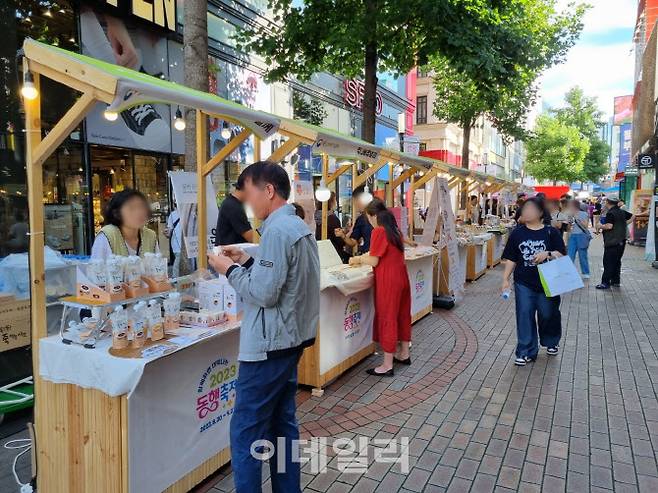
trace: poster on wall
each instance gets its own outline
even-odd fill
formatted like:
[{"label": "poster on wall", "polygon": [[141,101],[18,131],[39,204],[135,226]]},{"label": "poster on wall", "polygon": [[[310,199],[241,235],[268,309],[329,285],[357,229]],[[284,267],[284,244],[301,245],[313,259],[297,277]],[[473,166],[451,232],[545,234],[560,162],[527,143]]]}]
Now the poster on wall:
[{"label": "poster on wall", "polygon": [[619,96],[614,98],[614,114],[613,125],[619,125],[626,124],[632,122],[633,116],[633,95],[627,95],[625,96]]},{"label": "poster on wall", "polygon": [[[169,80],[169,60],[167,39],[151,30],[138,26],[132,19],[124,19],[105,13],[99,13],[83,3],[80,13],[80,38],[83,54],[101,60],[145,73],[157,77]],[[99,102],[86,118],[88,140],[93,143],[168,153],[172,152],[171,137],[171,127],[172,116],[168,105],[147,103],[137,105],[121,112],[115,121],[108,121],[104,116],[106,105]]]},{"label": "poster on wall", "polygon": [[45,244],[50,247],[56,250],[70,250],[74,249],[72,205],[46,204],[44,210]]},{"label": "poster on wall", "polygon": [[[187,253],[188,258],[192,259],[197,257],[198,253],[197,188],[197,174],[192,172],[176,171],[178,172],[169,172],[173,192],[181,223],[181,229]],[[206,179],[206,197],[207,205],[206,209],[207,239],[208,251],[211,251],[215,241],[218,212],[216,193],[213,187],[211,178],[209,175]]]}]

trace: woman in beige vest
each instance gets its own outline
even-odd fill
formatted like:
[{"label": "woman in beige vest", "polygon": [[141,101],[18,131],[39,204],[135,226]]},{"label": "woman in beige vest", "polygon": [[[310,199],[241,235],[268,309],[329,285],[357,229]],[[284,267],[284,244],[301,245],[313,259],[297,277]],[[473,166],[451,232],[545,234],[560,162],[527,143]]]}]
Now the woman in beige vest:
[{"label": "woman in beige vest", "polygon": [[131,189],[124,189],[111,197],[104,212],[104,226],[96,237],[92,247],[91,258],[106,258],[112,254],[125,256],[132,255],[142,256],[146,253],[159,253],[156,232],[146,227],[150,213],[150,209],[147,199],[141,192]]}]

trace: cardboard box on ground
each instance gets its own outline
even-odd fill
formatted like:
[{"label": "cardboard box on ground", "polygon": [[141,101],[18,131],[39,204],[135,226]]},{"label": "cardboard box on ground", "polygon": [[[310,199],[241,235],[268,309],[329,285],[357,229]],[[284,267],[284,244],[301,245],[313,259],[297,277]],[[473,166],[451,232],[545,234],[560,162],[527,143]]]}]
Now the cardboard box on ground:
[{"label": "cardboard box on ground", "polygon": [[5,293],[0,293],[0,352],[9,350],[29,345],[31,341],[30,312],[30,299],[17,300],[13,295]]}]

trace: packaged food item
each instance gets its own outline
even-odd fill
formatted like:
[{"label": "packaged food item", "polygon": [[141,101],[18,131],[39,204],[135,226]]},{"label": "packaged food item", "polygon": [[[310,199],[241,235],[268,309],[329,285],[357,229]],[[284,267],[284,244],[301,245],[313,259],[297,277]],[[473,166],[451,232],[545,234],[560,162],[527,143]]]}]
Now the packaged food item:
[{"label": "packaged food item", "polygon": [[164,321],[162,315],[162,306],[157,300],[150,300],[148,308],[148,328],[149,336],[152,341],[156,341],[162,339],[164,336]]},{"label": "packaged food item", "polygon": [[224,311],[224,286],[222,282],[216,279],[212,279],[210,280],[200,281],[198,287],[199,307],[203,309],[218,311]]},{"label": "packaged food item", "polygon": [[226,282],[223,286],[224,310],[230,320],[238,320],[242,318],[243,310],[243,303],[242,299],[232,286]]},{"label": "packaged food item", "polygon": [[145,302],[142,301],[134,305],[131,315],[129,324],[131,328],[132,336],[131,347],[136,348],[141,348],[144,344],[147,336],[145,324],[147,307]]},{"label": "packaged food item", "polygon": [[115,349],[123,349],[129,346],[129,331],[127,313],[120,305],[109,315],[112,326],[112,347]]},{"label": "packaged food item", "polygon": [[165,282],[168,280],[167,269],[167,259],[158,252],[152,260],[152,270],[154,279],[158,282]]},{"label": "packaged food item", "polygon": [[180,317],[181,295],[177,292],[172,292],[163,302],[164,312],[165,316],[164,325],[165,332],[175,331],[180,327]]},{"label": "packaged food item", "polygon": [[110,294],[115,295],[123,293],[124,267],[124,261],[122,256],[111,255],[106,262],[108,287],[106,289]]},{"label": "packaged food item", "polygon": [[87,267],[87,276],[91,282],[95,284],[100,288],[104,290],[106,289],[108,283],[107,272],[105,262],[101,259],[92,259]]},{"label": "packaged food item", "polygon": [[140,257],[136,256],[129,256],[124,263],[124,281],[129,287],[134,289],[138,289],[142,287],[142,282],[141,277],[143,273],[142,264]]}]

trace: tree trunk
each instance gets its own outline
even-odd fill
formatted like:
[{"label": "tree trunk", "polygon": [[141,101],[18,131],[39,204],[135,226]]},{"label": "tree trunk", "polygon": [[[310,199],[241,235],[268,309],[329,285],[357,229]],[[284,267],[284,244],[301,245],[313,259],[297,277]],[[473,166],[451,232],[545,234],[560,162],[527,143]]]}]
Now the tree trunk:
[{"label": "tree trunk", "polygon": [[[363,115],[362,134],[362,139],[371,143],[375,143],[375,134],[376,116],[377,100],[376,96],[378,81],[377,74],[378,56],[377,41],[374,37],[366,42],[365,51],[365,71],[364,94],[362,106]],[[376,19],[377,11],[377,0],[365,0],[366,17],[372,19]]]},{"label": "tree trunk", "polygon": [[[186,0],[184,6],[184,30],[183,34],[184,52],[184,84],[191,88],[207,92],[209,87],[207,25],[207,0]],[[186,121],[185,140],[185,170],[195,172],[197,167],[196,158],[196,112],[189,108],[180,108],[184,112]],[[190,274],[194,269],[194,262],[188,258],[184,240],[181,245],[180,260],[180,276]]]},{"label": "tree trunk", "polygon": [[[470,153],[470,142],[472,123],[470,122],[462,126],[463,136],[461,158],[461,167],[465,169],[469,169]],[[464,182],[462,182],[461,191],[461,202],[460,208],[465,210],[467,202],[467,187],[468,185]]]}]

